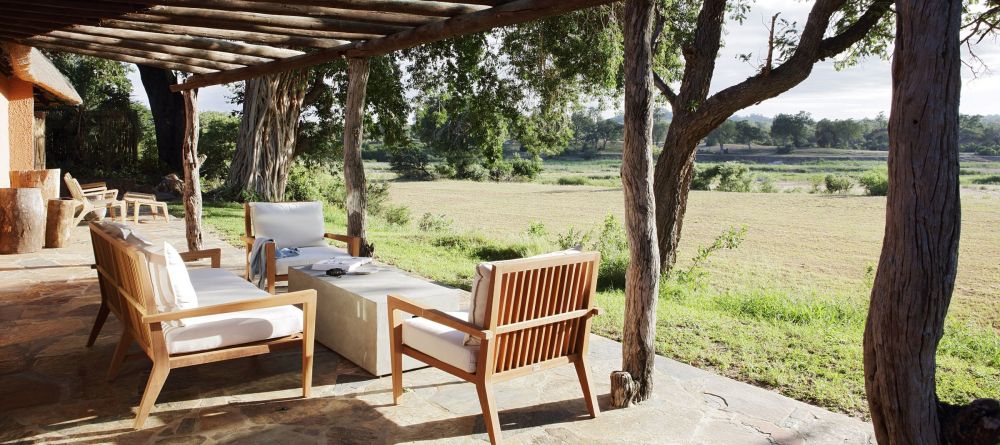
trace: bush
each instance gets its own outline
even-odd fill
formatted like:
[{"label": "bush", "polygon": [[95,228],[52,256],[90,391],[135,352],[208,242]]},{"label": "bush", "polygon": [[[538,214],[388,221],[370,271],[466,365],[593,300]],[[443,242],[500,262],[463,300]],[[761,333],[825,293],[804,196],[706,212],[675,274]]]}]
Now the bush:
[{"label": "bush", "polygon": [[406,205],[394,205],[390,204],[385,206],[382,213],[387,223],[394,226],[405,226],[409,224],[411,220],[411,211]]},{"label": "bush", "polygon": [[455,168],[450,165],[443,163],[434,165],[434,170],[438,177],[445,178],[454,178],[457,173]]},{"label": "bush", "polygon": [[419,229],[423,231],[428,231],[437,232],[449,230],[453,226],[453,221],[442,214],[437,215],[429,213],[425,213],[419,220],[418,225]]},{"label": "bush", "polygon": [[568,249],[582,246],[588,242],[590,238],[590,232],[585,232],[579,231],[573,227],[571,227],[564,233],[556,235],[556,244],[562,249]]},{"label": "bush", "polygon": [[758,177],[757,182],[757,191],[761,193],[777,193],[778,190],[770,176],[765,176]]},{"label": "bush", "polygon": [[824,181],[827,193],[840,193],[849,191],[853,185],[852,179],[849,176],[828,174],[824,179]]},{"label": "bush", "polygon": [[972,181],[974,184],[989,185],[1000,185],[1000,175],[992,175],[979,178],[975,179]]},{"label": "bush", "polygon": [[585,177],[579,176],[569,176],[567,177],[560,177],[557,182],[560,185],[586,185],[589,183],[589,179]]},{"label": "bush", "polygon": [[486,181],[490,176],[490,172],[485,168],[478,164],[467,164],[455,167],[456,173],[452,176],[457,179],[470,180],[478,182]]},{"label": "bush", "polygon": [[[346,192],[341,177],[332,173],[332,166],[325,164],[309,164],[297,160],[290,168],[285,191],[284,199],[290,201],[317,201],[331,203],[342,206]],[[252,198],[247,195],[243,198]]]},{"label": "bush", "polygon": [[547,230],[542,222],[538,221],[532,221],[529,225],[527,232],[528,235],[534,237],[543,237],[547,235]]},{"label": "bush", "polygon": [[783,155],[792,153],[793,149],[794,148],[790,145],[783,145],[785,146],[778,147],[776,150],[776,154]]},{"label": "bush", "polygon": [[512,172],[513,178],[517,180],[528,181],[534,180],[540,174],[543,169],[541,159],[537,158],[530,159],[516,158],[511,161]]},{"label": "bush", "polygon": [[715,167],[719,180],[719,184],[715,190],[726,192],[749,192],[751,189],[752,178],[749,168],[745,165],[732,162],[726,162]]},{"label": "bush", "polygon": [[859,182],[865,189],[868,196],[886,196],[888,191],[888,176],[886,172],[881,170],[871,170],[866,172],[859,178]]},{"label": "bush", "polygon": [[706,169],[703,169],[701,166],[695,165],[695,170],[691,185],[691,189],[705,191],[711,190],[711,187],[714,177],[710,176],[706,174]]},{"label": "bush", "polygon": [[236,140],[240,123],[240,118],[227,113],[213,112],[204,112],[200,114],[201,125],[198,148],[200,153],[207,156],[200,170],[202,177],[209,181],[222,179],[229,173],[229,169],[236,147]]},{"label": "bush", "polygon": [[513,180],[513,168],[510,163],[499,161],[494,164],[489,170],[489,179],[496,182],[501,182]]},{"label": "bush", "polygon": [[395,172],[403,179],[426,181],[434,179],[434,176],[430,169],[431,157],[422,147],[413,147],[401,147],[392,149],[389,156],[390,167]]}]

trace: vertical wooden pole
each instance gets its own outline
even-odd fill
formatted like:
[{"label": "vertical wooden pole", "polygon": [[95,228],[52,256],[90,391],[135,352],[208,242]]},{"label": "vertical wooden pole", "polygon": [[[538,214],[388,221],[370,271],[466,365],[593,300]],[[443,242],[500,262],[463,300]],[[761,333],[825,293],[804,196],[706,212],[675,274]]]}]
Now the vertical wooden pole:
[{"label": "vertical wooden pole", "polygon": [[625,6],[624,36],[625,40],[625,111],[623,157],[621,172],[625,201],[625,222],[630,254],[630,262],[626,276],[626,299],[622,346],[623,370],[611,374],[613,405],[621,408],[647,399],[652,395],[655,352],[656,317],[660,264],[657,240],[653,186],[652,132],[652,73],[651,49],[653,5],[652,0],[628,0]]},{"label": "vertical wooden pole", "polygon": [[46,112],[42,111],[35,111],[33,130],[34,142],[34,170],[45,170],[46,168],[45,126],[46,122]]},{"label": "vertical wooden pole", "polygon": [[198,155],[198,142],[200,127],[197,105],[197,89],[184,91],[185,130],[182,152],[182,161],[184,172],[184,196],[186,235],[189,250],[201,250],[203,242],[201,223],[202,215],[202,197],[200,185],[200,167],[201,161]]},{"label": "vertical wooden pole", "polygon": [[366,179],[361,154],[361,148],[363,137],[364,113],[370,62],[365,58],[351,58],[348,62],[349,81],[347,98],[345,107],[344,162],[344,174],[347,192],[346,204],[348,215],[348,235],[362,238],[360,256],[370,256],[374,247],[366,239],[366,214],[367,210]]}]

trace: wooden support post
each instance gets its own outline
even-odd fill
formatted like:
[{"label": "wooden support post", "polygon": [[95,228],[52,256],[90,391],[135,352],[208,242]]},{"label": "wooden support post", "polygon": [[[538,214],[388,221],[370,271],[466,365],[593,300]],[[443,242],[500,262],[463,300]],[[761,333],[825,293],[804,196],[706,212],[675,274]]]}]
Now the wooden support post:
[{"label": "wooden support post", "polygon": [[648,399],[652,394],[655,351],[656,315],[660,266],[655,219],[655,203],[653,190],[652,127],[652,56],[651,45],[654,5],[652,0],[628,0],[625,6],[624,40],[625,60],[625,110],[623,154],[621,173],[625,202],[625,222],[630,255],[630,261],[626,276],[625,322],[622,340],[623,372],[612,373],[611,378],[613,401],[619,408]]},{"label": "wooden support post", "polygon": [[[46,112],[42,111],[35,111],[33,130],[34,142],[34,170],[46,170],[46,153],[45,134]],[[57,177],[57,192],[59,179]]]},{"label": "wooden support post", "polygon": [[186,235],[189,250],[201,250],[203,242],[201,225],[202,211],[202,199],[200,181],[200,170],[201,160],[198,155],[199,120],[197,106],[197,90],[184,90],[185,118],[185,134],[182,152],[182,160],[184,171],[184,196]]},{"label": "wooden support post", "polygon": [[345,119],[344,150],[344,174],[347,191],[348,235],[361,238],[360,256],[370,256],[375,248],[366,240],[366,214],[367,210],[366,179],[361,155],[367,82],[369,77],[370,61],[365,58],[351,58],[348,62],[349,81],[347,98],[344,111]]}]

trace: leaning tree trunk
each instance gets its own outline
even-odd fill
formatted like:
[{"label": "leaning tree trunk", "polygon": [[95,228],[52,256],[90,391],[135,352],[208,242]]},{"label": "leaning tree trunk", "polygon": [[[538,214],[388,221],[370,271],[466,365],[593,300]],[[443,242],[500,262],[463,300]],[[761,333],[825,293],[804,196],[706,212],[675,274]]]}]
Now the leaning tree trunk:
[{"label": "leaning tree trunk", "polygon": [[200,166],[202,162],[198,154],[198,141],[200,129],[197,105],[197,89],[183,91],[186,128],[183,149],[184,191],[183,199],[185,208],[186,237],[189,250],[201,250],[203,243],[201,220],[202,220],[202,195],[200,181]]},{"label": "leaning tree trunk", "polygon": [[250,198],[268,201],[283,201],[290,167],[294,158],[299,119],[306,94],[307,70],[294,70],[286,72],[266,75],[246,81],[242,118],[237,137],[236,150],[226,182],[226,188],[237,193],[245,191],[251,194]]},{"label": "leaning tree trunk", "polygon": [[624,25],[626,70],[624,140],[621,174],[625,201],[625,219],[630,258],[626,276],[626,297],[622,344],[623,371],[612,373],[612,404],[617,407],[625,407],[648,399],[652,394],[656,328],[656,311],[660,268],[656,232],[655,203],[653,192],[652,129],[653,100],[652,95],[651,47],[653,4],[652,0],[630,0],[626,3]]},{"label": "leaning tree trunk", "polygon": [[344,162],[344,175],[347,192],[346,201],[348,216],[348,235],[361,238],[361,256],[371,256],[373,247],[366,238],[366,216],[367,210],[366,179],[361,154],[366,93],[370,67],[368,58],[350,58],[348,67],[349,79],[348,92],[345,107]]},{"label": "leaning tree trunk", "polygon": [[866,390],[877,442],[884,444],[1000,444],[1000,406],[994,401],[981,400],[968,407],[954,407],[938,403],[935,386],[936,354],[955,283],[960,235],[960,199],[958,175],[958,142],[960,83],[960,33],[962,5],[960,0],[930,0],[922,2],[896,1],[897,31],[893,64],[893,90],[889,129],[889,185],[884,242],[872,293],[864,340],[864,361]]},{"label": "leaning tree trunk", "polygon": [[159,159],[175,171],[179,172],[183,170],[182,161],[182,152],[184,141],[186,124],[184,118],[185,114],[184,99],[181,93],[171,91],[170,86],[176,84],[176,75],[170,70],[141,65],[137,65],[143,85],[148,97],[155,130],[158,154]]},{"label": "leaning tree trunk", "polygon": [[677,251],[681,236],[691,183],[694,177],[696,148],[701,137],[688,135],[683,133],[684,126],[679,121],[676,125],[672,123],[667,136],[661,156],[656,165],[655,174],[656,217],[658,234],[658,250],[661,272],[666,273],[672,269],[677,259]]}]

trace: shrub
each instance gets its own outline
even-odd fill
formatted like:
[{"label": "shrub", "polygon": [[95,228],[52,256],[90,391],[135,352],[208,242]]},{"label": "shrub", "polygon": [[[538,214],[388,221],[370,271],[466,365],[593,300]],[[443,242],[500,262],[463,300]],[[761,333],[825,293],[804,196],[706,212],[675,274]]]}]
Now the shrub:
[{"label": "shrub", "polygon": [[859,178],[859,182],[865,189],[868,196],[886,196],[888,191],[888,176],[886,172],[881,170],[868,170]]},{"label": "shrub", "polygon": [[434,165],[434,170],[438,177],[447,178],[454,178],[457,173],[455,168],[450,165],[443,163]]},{"label": "shrub", "polygon": [[434,179],[434,176],[430,169],[430,165],[431,159],[429,153],[421,147],[403,147],[395,148],[390,151],[389,160],[391,169],[399,175],[402,179],[417,180],[421,181]]},{"label": "shrub", "polygon": [[821,175],[814,175],[809,177],[811,188],[809,193],[818,193],[821,191],[821,187],[824,183],[825,177]]},{"label": "shrub", "polygon": [[556,244],[562,249],[568,249],[584,245],[590,240],[590,232],[585,232],[579,231],[573,227],[570,227],[565,233],[556,235]]},{"label": "shrub", "polygon": [[1000,175],[992,175],[979,178],[975,179],[972,181],[974,184],[989,185],[1000,185]]},{"label": "shrub", "polygon": [[536,157],[537,158],[530,159],[516,158],[511,161],[512,173],[513,178],[517,180],[530,181],[535,179],[543,171],[541,159]]},{"label": "shrub", "polygon": [[455,167],[456,171],[454,178],[459,179],[470,180],[478,182],[486,181],[490,176],[490,172],[482,166],[477,164],[467,164]]},{"label": "shrub", "polygon": [[[332,167],[327,164],[313,164],[297,161],[290,168],[285,190],[284,199],[290,201],[317,201],[343,205],[346,190],[340,176],[332,173]],[[253,198],[250,196],[243,196],[243,198]]]},{"label": "shrub", "polygon": [[720,250],[732,250],[738,248],[745,239],[747,231],[746,225],[741,228],[730,227],[716,238],[711,245],[704,246],[700,246],[696,256],[692,258],[692,263],[690,267],[686,269],[677,269],[674,275],[679,284],[689,287],[698,288],[703,288],[708,274],[704,267],[710,258],[712,254]]},{"label": "shrub", "polygon": [[509,163],[501,161],[497,162],[489,168],[489,179],[496,182],[510,181],[513,177],[513,166]]},{"label": "shrub", "polygon": [[691,190],[699,190],[706,191],[711,190],[711,187],[714,177],[707,174],[705,168],[704,170],[701,166],[695,165],[695,170],[691,185]]},{"label": "shrub", "polygon": [[849,191],[853,184],[852,180],[849,176],[828,174],[824,179],[824,181],[827,193],[840,193]]},{"label": "shrub", "polygon": [[588,178],[580,176],[570,176],[566,177],[560,177],[557,181],[559,185],[587,185],[589,182]]},{"label": "shrub", "polygon": [[783,155],[792,153],[793,149],[794,148],[790,145],[783,145],[785,146],[778,147],[776,150],[776,154]]},{"label": "shrub", "polygon": [[777,193],[778,190],[773,181],[771,177],[766,175],[758,178],[757,181],[757,191],[761,193]]},{"label": "shrub", "polygon": [[385,206],[382,213],[387,223],[394,226],[405,226],[409,224],[411,220],[411,211],[406,205],[394,205],[390,204]]},{"label": "shrub", "polygon": [[630,259],[626,234],[623,226],[613,214],[607,214],[596,239],[591,248],[601,253],[601,262],[598,273],[598,287],[602,289],[623,288],[625,284],[625,277]]},{"label": "shrub", "polygon": [[719,180],[719,184],[715,190],[726,192],[749,192],[751,189],[752,177],[749,169],[746,165],[732,162],[726,162],[715,167]]},{"label": "shrub", "polygon": [[543,237],[547,234],[547,230],[542,222],[538,221],[532,221],[529,225],[527,232],[528,235],[534,237]]},{"label": "shrub", "polygon": [[437,215],[429,213],[425,213],[420,219],[418,223],[419,230],[437,232],[448,230],[452,227],[453,221],[442,214]]}]

